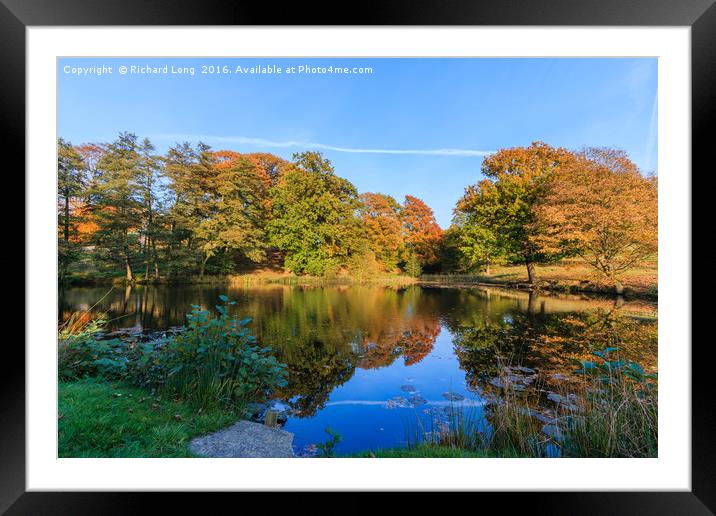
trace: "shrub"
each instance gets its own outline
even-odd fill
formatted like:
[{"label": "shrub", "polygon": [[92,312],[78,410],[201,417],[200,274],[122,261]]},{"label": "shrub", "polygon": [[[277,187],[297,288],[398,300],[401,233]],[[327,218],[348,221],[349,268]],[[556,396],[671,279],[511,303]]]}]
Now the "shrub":
[{"label": "shrub", "polygon": [[127,359],[124,355],[124,343],[118,339],[106,340],[97,340],[96,335],[104,329],[104,320],[100,319],[78,324],[77,318],[73,317],[61,328],[58,339],[58,372],[60,380],[69,380],[90,377],[99,377],[107,379],[115,379],[120,377],[124,374],[127,364]]},{"label": "shrub", "polygon": [[271,347],[260,347],[247,328],[250,318],[239,320],[230,317],[228,308],[236,303],[223,295],[219,297],[224,304],[215,306],[219,317],[212,317],[208,311],[194,305],[191,313],[187,315],[188,329],[161,345],[158,359],[167,373],[161,389],[172,394],[177,394],[202,406],[223,405],[227,406],[239,404],[246,400],[262,399],[270,390],[287,385],[286,366],[278,362],[274,356],[269,354]]},{"label": "shrub", "polygon": [[126,380],[138,386],[161,391],[172,396],[179,396],[198,406],[235,408],[247,401],[261,399],[274,389],[287,386],[287,367],[270,354],[271,347],[260,347],[247,327],[250,319],[237,320],[229,316],[229,308],[236,303],[221,295],[222,304],[216,306],[218,316],[214,316],[194,304],[191,313],[187,315],[188,327],[181,333],[153,341],[128,344],[118,339],[101,340],[96,337],[105,324],[102,320],[94,321],[80,328],[61,329],[59,339],[59,376],[61,380],[96,377],[112,380]]}]

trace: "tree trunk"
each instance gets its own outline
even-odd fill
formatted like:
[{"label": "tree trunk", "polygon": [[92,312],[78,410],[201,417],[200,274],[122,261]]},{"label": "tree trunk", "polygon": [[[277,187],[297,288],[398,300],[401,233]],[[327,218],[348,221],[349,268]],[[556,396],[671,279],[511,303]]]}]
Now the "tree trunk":
[{"label": "tree trunk", "polygon": [[485,267],[485,273],[488,277],[491,273],[490,264],[491,266],[491,264],[489,255],[486,256]]},{"label": "tree trunk", "polygon": [[533,315],[537,312],[538,302],[538,296],[536,291],[532,290],[529,292],[528,303],[528,314]]},{"label": "tree trunk", "polygon": [[155,279],[159,279],[158,255],[156,249],[156,242],[153,238],[152,241],[152,248],[154,263],[154,267]]},{"label": "tree trunk", "polygon": [[69,199],[69,195],[65,195],[64,212],[64,228],[63,234],[65,242],[69,242],[69,224],[70,216]]},{"label": "tree trunk", "polygon": [[174,272],[174,262],[173,264],[174,256],[175,234],[176,229],[176,225],[173,220],[171,223],[170,235],[170,239],[167,252],[167,276],[171,278]]},{"label": "tree trunk", "polygon": [[535,264],[529,260],[525,260],[526,267],[527,269],[528,279],[528,283],[534,286],[535,280],[536,282]]},{"label": "tree trunk", "polygon": [[145,279],[149,279],[150,270],[151,262],[151,243],[153,239],[149,236],[152,232],[153,222],[153,216],[151,208],[151,200],[148,204],[148,218],[147,225],[145,233]]},{"label": "tree trunk", "polygon": [[618,280],[615,279],[614,281],[615,285],[615,293],[621,296],[623,294],[624,290],[623,284]]},{"label": "tree trunk", "polygon": [[150,264],[151,260],[150,247],[150,238],[145,236],[144,255],[145,253],[145,272],[144,276],[146,280],[150,279],[149,274],[150,276]]},{"label": "tree trunk", "polygon": [[200,279],[203,279],[205,270],[205,266],[210,256],[206,254],[202,260],[200,268]]},{"label": "tree trunk", "polygon": [[134,280],[131,264],[129,258],[128,253],[125,253],[124,259],[126,268],[126,280],[131,284]]}]

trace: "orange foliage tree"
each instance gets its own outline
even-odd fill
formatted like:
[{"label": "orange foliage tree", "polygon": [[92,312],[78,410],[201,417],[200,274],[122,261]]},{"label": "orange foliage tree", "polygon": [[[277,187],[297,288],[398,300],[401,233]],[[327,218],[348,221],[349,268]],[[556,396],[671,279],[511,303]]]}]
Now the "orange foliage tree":
[{"label": "orange foliage tree", "polygon": [[577,255],[615,284],[618,293],[622,291],[620,275],[657,251],[658,223],[658,198],[656,177],[643,177],[637,167],[623,151],[607,148],[589,148],[577,155],[577,159],[557,172],[536,208],[537,219],[534,226],[541,248],[547,252],[565,252]]},{"label": "orange foliage tree", "polygon": [[405,242],[417,256],[422,266],[435,266],[439,260],[443,234],[441,229],[437,223],[432,210],[425,202],[414,196],[406,195],[402,211],[402,219]]}]

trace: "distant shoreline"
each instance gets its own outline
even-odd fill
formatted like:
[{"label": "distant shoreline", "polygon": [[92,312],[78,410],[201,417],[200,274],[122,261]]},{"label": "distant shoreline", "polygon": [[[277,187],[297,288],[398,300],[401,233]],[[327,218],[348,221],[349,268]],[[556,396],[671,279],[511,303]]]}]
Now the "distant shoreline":
[{"label": "distant shoreline", "polygon": [[[337,276],[333,278],[326,278],[288,274],[253,273],[238,275],[216,275],[200,277],[190,277],[144,281],[140,279],[134,285],[246,285],[270,284],[304,286],[354,285],[420,285],[432,287],[466,288],[481,287],[498,287],[526,292],[548,292],[558,294],[587,294],[614,299],[620,297],[613,286],[588,280],[555,279],[548,276],[533,285],[500,275],[491,276],[481,275],[424,275],[417,278],[403,275],[385,275],[362,278],[347,276]],[[658,292],[655,288],[626,282],[622,298],[632,300],[658,301]],[[75,278],[66,287],[86,287],[106,285],[127,286],[123,278],[107,278],[88,276]]]}]

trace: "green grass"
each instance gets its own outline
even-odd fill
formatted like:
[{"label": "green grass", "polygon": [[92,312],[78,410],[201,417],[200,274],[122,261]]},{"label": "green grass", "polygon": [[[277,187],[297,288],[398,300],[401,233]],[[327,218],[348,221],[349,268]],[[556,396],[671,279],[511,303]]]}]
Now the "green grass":
[{"label": "green grass", "polygon": [[219,410],[197,411],[186,403],[150,396],[146,391],[120,383],[89,379],[72,382],[60,382],[58,401],[58,457],[192,457],[188,447],[191,438],[223,428],[239,419],[239,415]]},{"label": "green grass", "polygon": [[351,455],[348,457],[359,458],[495,458],[499,455],[481,450],[472,450],[446,446],[421,445],[413,448],[403,448],[381,449],[373,451],[367,451]]}]

